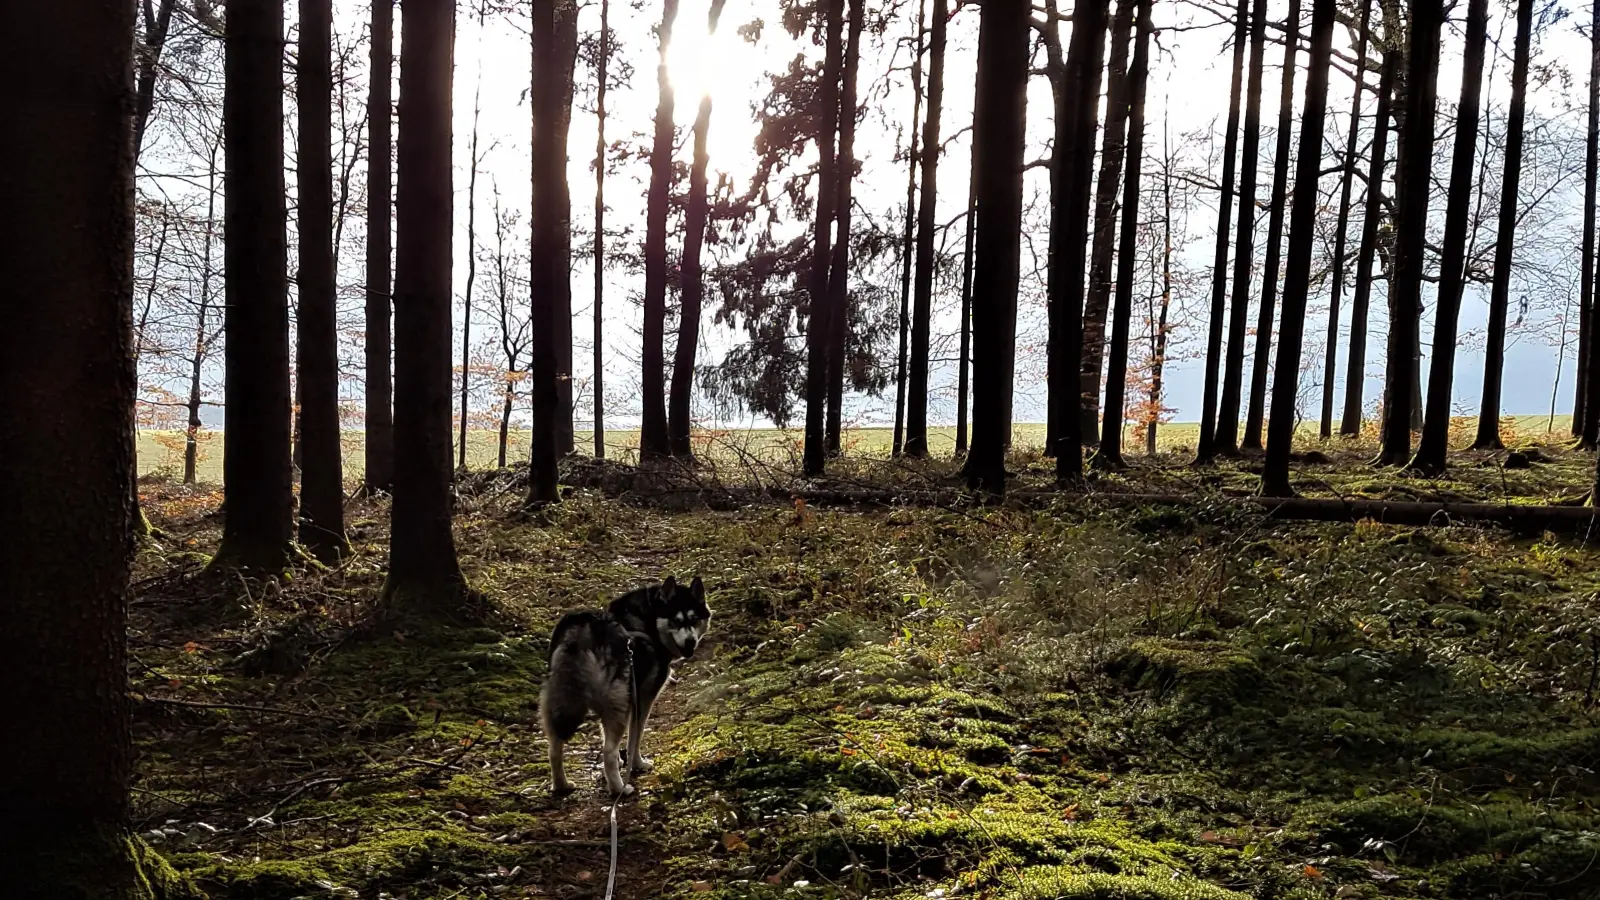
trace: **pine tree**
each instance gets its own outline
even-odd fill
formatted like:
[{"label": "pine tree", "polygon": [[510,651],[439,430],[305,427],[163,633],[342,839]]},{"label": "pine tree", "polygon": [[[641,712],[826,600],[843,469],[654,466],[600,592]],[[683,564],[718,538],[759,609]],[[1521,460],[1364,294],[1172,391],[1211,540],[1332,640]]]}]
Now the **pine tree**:
[{"label": "pine tree", "polygon": [[557,331],[553,322],[561,315],[563,282],[569,282],[567,263],[563,255],[562,185],[566,177],[566,156],[558,123],[563,114],[561,73],[564,60],[561,23],[563,0],[537,0],[534,5],[531,39],[532,105],[532,204],[529,279],[532,330],[529,388],[532,400],[532,417],[528,506],[539,507],[559,501],[557,461],[560,453]]},{"label": "pine tree", "polygon": [[901,263],[900,307],[898,321],[899,343],[896,372],[896,399],[894,428],[892,440],[892,455],[898,457],[904,451],[905,421],[907,402],[908,351],[913,264],[916,254],[913,248],[915,234],[920,132],[918,128],[921,118],[923,44],[926,0],[919,0],[917,27],[911,73],[913,107],[910,125],[911,139],[907,164],[907,183],[904,231],[900,247]]},{"label": "pine tree", "polygon": [[905,452],[913,457],[925,457],[928,453],[927,417],[934,267],[935,223],[938,160],[940,155],[940,122],[943,100],[943,84],[947,22],[949,17],[947,0],[934,0],[930,35],[927,115],[921,142],[921,193],[916,250],[915,303],[913,316],[908,428]]},{"label": "pine tree", "polygon": [[659,47],[657,72],[658,98],[654,122],[654,137],[650,158],[651,174],[647,199],[644,257],[645,272],[641,390],[642,411],[640,437],[640,459],[650,461],[670,454],[666,408],[664,348],[667,282],[667,261],[666,244],[669,197],[673,174],[674,96],[667,61],[674,23],[678,10],[678,0],[664,0],[661,25],[658,31]]},{"label": "pine tree", "polygon": [[825,0],[824,27],[825,61],[815,100],[818,154],[817,197],[812,226],[813,237],[811,267],[808,289],[809,319],[807,325],[806,417],[803,468],[805,475],[813,477],[824,473],[827,455],[826,439],[828,352],[830,305],[829,277],[831,239],[835,210],[836,174],[835,141],[839,116],[838,87],[842,62],[843,0]]},{"label": "pine tree", "polygon": [[856,100],[861,38],[865,23],[864,0],[849,0],[850,15],[843,67],[838,128],[838,156],[836,171],[839,186],[836,193],[835,212],[837,233],[832,244],[828,290],[830,312],[827,337],[827,408],[826,437],[828,454],[837,455],[841,452],[843,388],[850,301],[849,288],[849,273],[853,183],[855,171],[854,139],[858,109]]},{"label": "pine tree", "polygon": [[387,492],[392,486],[394,459],[392,417],[391,329],[392,121],[393,0],[372,0],[371,44],[371,67],[367,116],[370,146],[368,152],[365,340],[364,480],[367,493]]},{"label": "pine tree", "polygon": [[1347,363],[1345,403],[1340,428],[1341,435],[1355,436],[1360,434],[1362,423],[1369,308],[1374,264],[1379,236],[1379,227],[1384,215],[1382,206],[1391,100],[1399,59],[1395,50],[1386,50],[1383,57],[1374,122],[1374,133],[1370,153],[1363,229],[1359,251],[1351,318],[1351,340]]},{"label": "pine tree", "polygon": [[599,47],[597,52],[596,105],[597,130],[595,172],[595,225],[593,251],[594,285],[593,306],[593,423],[594,455],[597,460],[606,457],[605,427],[603,305],[605,276],[605,211],[604,190],[607,160],[605,129],[607,117],[608,68],[612,50],[609,23],[609,0],[600,0],[600,16]]}]

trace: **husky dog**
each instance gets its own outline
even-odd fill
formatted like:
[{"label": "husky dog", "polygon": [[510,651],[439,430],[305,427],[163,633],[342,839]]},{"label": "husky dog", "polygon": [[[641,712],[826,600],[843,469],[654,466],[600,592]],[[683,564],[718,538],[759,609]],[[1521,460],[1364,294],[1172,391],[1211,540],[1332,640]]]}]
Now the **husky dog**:
[{"label": "husky dog", "polygon": [[649,771],[653,765],[639,753],[639,743],[646,720],[669,676],[672,662],[692,657],[708,628],[710,616],[701,579],[696,576],[688,587],[680,586],[670,575],[663,583],[635,590],[613,600],[605,610],[581,610],[565,613],[552,632],[549,672],[541,691],[540,706],[555,792],[564,793],[572,789],[564,773],[563,750],[591,711],[599,719],[602,731],[602,760],[607,787],[616,795],[632,794],[633,786],[624,782],[620,772],[619,743],[627,736],[626,756],[631,772]]}]

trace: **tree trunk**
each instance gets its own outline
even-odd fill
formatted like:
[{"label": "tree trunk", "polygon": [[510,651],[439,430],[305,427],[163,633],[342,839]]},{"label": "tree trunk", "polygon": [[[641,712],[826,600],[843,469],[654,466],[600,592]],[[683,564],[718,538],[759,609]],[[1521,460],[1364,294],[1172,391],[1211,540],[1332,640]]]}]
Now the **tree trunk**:
[{"label": "tree trunk", "polygon": [[1261,486],[1263,496],[1285,497],[1294,495],[1289,480],[1290,451],[1297,419],[1298,377],[1315,235],[1324,122],[1326,111],[1335,8],[1335,0],[1314,0],[1304,110],[1296,163],[1296,174],[1286,266],[1282,321]]},{"label": "tree trunk", "polygon": [[[901,248],[901,294],[899,320],[899,348],[896,371],[896,402],[891,455],[898,457],[904,451],[907,398],[908,341],[910,326],[910,302],[912,285],[914,225],[916,221],[917,183],[922,93],[922,65],[925,12],[925,0],[919,0],[917,42],[912,64],[911,77],[914,100],[910,127],[911,141],[908,157],[905,219]],[[925,424],[926,402],[913,400],[922,405]]]},{"label": "tree trunk", "polygon": [[906,453],[915,457],[926,457],[929,451],[928,426],[929,371],[931,351],[931,330],[937,198],[938,161],[941,154],[941,121],[944,68],[949,14],[947,0],[934,0],[930,39],[928,86],[928,109],[922,137],[921,190],[917,229],[915,303],[913,318],[912,366],[910,377],[910,404]]},{"label": "tree trunk", "polygon": [[283,160],[283,0],[240,0],[227,9],[225,115],[225,271],[226,385],[224,471],[226,506],[224,533],[211,568],[220,571],[244,569],[275,577],[288,565],[293,519],[290,429],[292,416],[290,387],[285,225],[286,208]]},{"label": "tree trunk", "polygon": [[836,180],[835,138],[839,117],[838,88],[842,54],[843,0],[826,0],[825,59],[821,82],[816,93],[816,116],[818,157],[817,198],[813,222],[812,269],[808,286],[806,410],[803,468],[805,476],[814,477],[824,473],[826,461],[826,428],[829,318],[830,314],[829,272]]},{"label": "tree trunk", "polygon": [[143,6],[145,16],[140,45],[135,56],[137,72],[135,120],[133,124],[134,140],[134,156],[136,161],[142,149],[144,137],[154,104],[156,84],[160,73],[160,63],[177,0],[160,0],[159,6],[153,10],[147,0]]},{"label": "tree trunk", "polygon": [[469,418],[469,399],[471,356],[471,329],[477,265],[476,220],[476,185],[480,160],[478,152],[481,87],[481,63],[477,82],[475,87],[472,128],[469,144],[469,176],[467,206],[467,276],[465,290],[459,400],[459,435],[457,468],[464,472],[467,468],[467,449]]},{"label": "tree trunk", "polygon": [[336,272],[333,255],[331,127],[332,101],[332,0],[299,0],[300,38],[297,73],[297,103],[299,118],[297,163],[299,246],[298,382],[301,401],[299,443],[302,449],[299,539],[314,556],[326,563],[335,563],[350,551],[343,520],[344,500],[340,411]]},{"label": "tree trunk", "polygon": [[1395,276],[1389,294],[1390,327],[1388,339],[1383,421],[1378,465],[1404,465],[1409,456],[1419,337],[1419,323],[1435,119],[1440,33],[1444,18],[1442,0],[1411,0],[1407,58],[1409,62],[1398,157]]},{"label": "tree trunk", "polygon": [[1367,180],[1367,195],[1351,317],[1351,336],[1347,364],[1345,401],[1340,429],[1341,436],[1358,436],[1362,425],[1369,309],[1374,260],[1379,237],[1378,228],[1383,218],[1382,187],[1385,171],[1391,97],[1399,61],[1396,51],[1388,50],[1384,53],[1374,120],[1374,130]]},{"label": "tree trunk", "polygon": [[[557,186],[559,209],[559,230],[557,304],[552,323],[556,357],[557,412],[555,421],[557,452],[562,458],[575,453],[574,395],[573,388],[574,351],[572,278],[572,203],[570,186],[564,174]],[[575,92],[575,70],[578,48],[578,5],[567,1],[557,7],[556,33],[557,49],[561,56],[558,69],[561,82],[561,95],[558,106],[557,154],[564,171],[569,157],[569,138]]]},{"label": "tree trunk", "polygon": [[972,445],[965,469],[970,488],[998,495],[1005,491],[1006,410],[1004,393],[1009,383],[1006,373],[1014,355],[1014,326],[1018,287],[1030,13],[1025,3],[993,3],[982,8],[976,78],[974,154],[986,164],[976,168],[978,217],[975,254],[973,324],[975,383]]},{"label": "tree trunk", "polygon": [[1082,304],[1087,278],[1085,244],[1089,226],[1094,147],[1109,0],[1087,0],[1075,7],[1071,39],[1066,58],[1066,109],[1058,108],[1055,137],[1059,151],[1053,155],[1051,175],[1051,223],[1048,298],[1049,324],[1049,415],[1057,423],[1054,441],[1056,480],[1068,483],[1081,480],[1083,471],[1081,419]]},{"label": "tree trunk", "polygon": [[0,476],[8,500],[0,509],[0,558],[7,574],[3,622],[0,626],[0,675],[13,690],[13,738],[0,743],[0,806],[14,826],[7,830],[5,883],[13,896],[75,900],[149,900],[172,875],[129,831],[128,791],[133,763],[125,652],[130,577],[135,385],[132,348],[133,148],[130,138],[134,7],[126,2],[56,2],[24,3],[0,35],[0,72],[12,87],[0,97],[3,120],[27,125],[27,140],[0,141],[0,279],[11,298],[0,357],[0,414],[12,442]]},{"label": "tree trunk", "polygon": [[827,449],[832,456],[841,453],[843,386],[850,302],[849,289],[850,242],[853,184],[855,170],[854,139],[857,115],[857,85],[861,37],[864,26],[864,0],[850,0],[850,17],[843,69],[843,80],[840,99],[838,159],[836,171],[839,183],[836,199],[837,233],[831,249],[832,257],[829,279],[828,382]]},{"label": "tree trunk", "polygon": [[364,427],[365,489],[368,493],[388,491],[392,485],[394,459],[391,394],[391,324],[392,124],[393,0],[372,0],[371,80],[367,115],[369,139],[366,270]]},{"label": "tree trunk", "polygon": [[1255,0],[1252,16],[1251,45],[1239,187],[1239,203],[1232,302],[1222,388],[1215,435],[1215,451],[1224,455],[1237,455],[1251,273],[1254,256],[1255,191],[1259,152],[1261,95],[1265,49],[1266,0]]},{"label": "tree trunk", "polygon": [[466,583],[458,563],[451,526],[450,463],[451,436],[452,188],[452,85],[455,5],[446,0],[410,1],[402,6],[396,231],[395,314],[395,466],[389,572],[382,600],[392,608],[455,612],[466,597]]},{"label": "tree trunk", "polygon": [[1418,448],[1409,468],[1432,475],[1445,469],[1449,434],[1454,365],[1460,307],[1464,288],[1464,271],[1469,215],[1475,177],[1474,162],[1480,117],[1480,94],[1487,36],[1488,0],[1469,0],[1461,98],[1458,111],[1442,252],[1440,283],[1436,303],[1433,348],[1424,425]]},{"label": "tree trunk", "polygon": [[[712,102],[710,94],[706,93],[700,99],[693,131],[694,147],[685,220],[685,237],[681,268],[681,309],[674,362],[669,411],[670,450],[673,456],[687,460],[693,457],[690,439],[693,376],[699,336],[704,289],[701,253],[708,214],[707,183],[708,152],[707,144]],[[724,0],[712,0],[708,16],[708,35],[715,35]]]},{"label": "tree trunk", "polygon": [[[558,358],[555,319],[560,315],[562,283],[568,268],[561,257],[564,223],[561,208],[561,184],[566,178],[566,159],[558,126],[563,96],[561,77],[564,56],[561,46],[561,0],[535,0],[531,38],[532,107],[531,236],[529,261],[531,339],[529,373],[532,411],[528,505],[535,508],[558,502],[559,415]],[[662,345],[659,331],[655,345],[659,355]],[[675,14],[675,0],[667,0]]]},{"label": "tree trunk", "polygon": [[[201,417],[203,366],[208,355],[211,337],[208,332],[214,273],[212,259],[215,231],[215,208],[219,193],[217,189],[217,146],[213,143],[208,161],[207,184],[208,189],[204,239],[202,245],[200,307],[197,317],[196,337],[191,362],[187,428],[185,445],[184,484],[197,484],[198,450],[198,433],[203,424]],[[142,512],[136,508],[134,513],[142,518]]]},{"label": "tree trunk", "polygon": [[1083,443],[1091,446],[1098,443],[1101,372],[1105,351],[1105,329],[1112,288],[1114,248],[1118,225],[1117,193],[1122,171],[1129,113],[1128,46],[1136,0],[1119,0],[1112,22],[1106,98],[1106,120],[1103,132],[1098,178],[1094,202],[1094,217],[1090,269],[1083,314],[1083,341],[1080,368],[1080,435]]},{"label": "tree trunk", "polygon": [[1172,240],[1171,236],[1172,208],[1171,192],[1173,160],[1167,133],[1168,119],[1164,111],[1163,132],[1163,220],[1162,285],[1159,313],[1152,341],[1151,374],[1148,399],[1150,408],[1146,434],[1146,455],[1154,456],[1157,451],[1157,428],[1161,417],[1163,382],[1168,324],[1172,295]]},{"label": "tree trunk", "polygon": [[1288,177],[1291,161],[1291,139],[1293,130],[1295,65],[1300,16],[1300,0],[1290,0],[1285,26],[1285,48],[1272,189],[1269,204],[1269,218],[1261,297],[1254,346],[1250,395],[1241,449],[1261,450],[1272,343],[1272,327],[1281,258],[1283,225],[1288,203]]},{"label": "tree trunk", "polygon": [[[1059,13],[1056,0],[1044,0],[1045,21],[1040,37],[1046,52],[1045,70],[1050,84],[1054,125],[1049,166],[1049,208],[1047,258],[1047,298],[1055,296],[1048,293],[1052,285],[1060,285],[1065,252],[1061,244],[1066,234],[1063,217],[1066,211],[1064,182],[1067,172],[1066,157],[1069,151],[1073,95],[1060,34],[1060,22],[1071,20]],[[1043,454],[1047,459],[1055,457],[1060,427],[1060,417],[1055,400],[1055,369],[1057,357],[1055,330],[1048,332],[1046,346],[1048,395],[1047,400],[1046,431]]]},{"label": "tree trunk", "polygon": [[642,409],[640,440],[640,460],[652,460],[670,455],[665,399],[664,345],[667,285],[666,239],[669,199],[673,173],[674,117],[674,94],[667,64],[667,56],[679,0],[663,0],[663,14],[660,28],[657,75],[658,99],[654,122],[654,136],[650,159],[651,176],[647,198],[646,236],[644,249],[645,281],[643,308],[643,341],[641,387]]},{"label": "tree trunk", "polygon": [[[1339,314],[1344,285],[1346,250],[1352,189],[1355,178],[1356,158],[1372,4],[1372,0],[1361,0],[1362,8],[1357,44],[1351,118],[1342,167],[1341,188],[1336,227],[1323,384],[1319,436],[1325,440],[1332,436],[1337,354]],[[1353,333],[1350,354],[1356,353]],[[1353,388],[1347,382],[1347,393]]]},{"label": "tree trunk", "polygon": [[974,263],[975,222],[978,174],[978,163],[976,139],[974,135],[969,174],[969,196],[965,218],[959,338],[957,415],[954,456],[961,459],[968,451],[968,401],[970,390],[969,380],[971,356],[972,316],[972,283]]},{"label": "tree trunk", "polygon": [[1229,110],[1224,143],[1224,154],[1212,278],[1211,307],[1207,341],[1202,410],[1196,463],[1209,463],[1217,455],[1216,428],[1224,323],[1226,312],[1227,268],[1236,156],[1249,6],[1250,0],[1239,0],[1236,14],[1235,41]]},{"label": "tree trunk", "polygon": [[1140,189],[1142,170],[1149,49],[1153,29],[1151,20],[1153,0],[1139,0],[1137,36],[1129,82],[1128,102],[1130,109],[1125,150],[1127,179],[1123,202],[1115,303],[1107,378],[1105,414],[1099,451],[1095,458],[1097,465],[1113,468],[1123,467],[1122,442],[1125,415],[1124,409],[1133,283],[1137,252]]},{"label": "tree trunk", "polygon": [[[1533,7],[1533,0],[1518,0],[1516,11],[1517,27],[1497,237],[1495,248],[1485,365],[1478,428],[1473,449],[1488,450],[1501,449],[1500,421],[1506,323],[1508,308],[1510,272],[1513,261],[1524,134],[1526,89],[1529,74]],[[1600,17],[1600,5],[1596,5],[1596,15]]]},{"label": "tree trunk", "polygon": [[1583,438],[1584,423],[1589,414],[1588,406],[1591,335],[1590,323],[1593,316],[1595,287],[1596,197],[1600,184],[1597,180],[1597,163],[1600,159],[1600,5],[1593,5],[1590,34],[1591,38],[1583,202],[1580,266],[1579,323],[1574,405],[1571,429],[1573,437]]},{"label": "tree trunk", "polygon": [[609,0],[600,0],[600,33],[597,66],[597,96],[596,111],[597,127],[595,177],[595,224],[593,254],[594,282],[593,317],[593,434],[595,459],[605,459],[604,345],[603,308],[605,273],[604,187],[607,161],[607,151],[605,133],[608,66],[611,52],[609,21]]}]

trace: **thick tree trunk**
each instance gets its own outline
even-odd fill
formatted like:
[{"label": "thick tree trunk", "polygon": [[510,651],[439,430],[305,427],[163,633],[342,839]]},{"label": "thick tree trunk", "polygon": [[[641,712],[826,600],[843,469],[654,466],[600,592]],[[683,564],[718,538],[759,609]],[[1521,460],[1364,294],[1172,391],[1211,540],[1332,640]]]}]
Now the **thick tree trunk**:
[{"label": "thick tree trunk", "polygon": [[291,419],[285,225],[286,208],[283,160],[283,0],[240,0],[227,9],[225,127],[225,204],[226,384],[224,472],[226,507],[224,533],[212,566],[215,570],[248,569],[267,576],[280,574],[288,564],[293,517],[290,429]]},{"label": "thick tree trunk", "polygon": [[828,408],[826,428],[827,449],[831,456],[841,453],[843,387],[850,303],[849,288],[849,264],[853,182],[855,169],[854,138],[857,115],[857,85],[861,37],[864,26],[864,0],[850,0],[850,14],[840,99],[838,160],[836,169],[839,185],[836,196],[836,214],[837,232],[831,249],[832,255],[828,289],[830,310],[828,336]]},{"label": "thick tree trunk", "polygon": [[455,612],[466,598],[466,584],[458,563],[451,526],[450,463],[451,436],[452,188],[452,85],[455,5],[447,0],[408,1],[402,8],[394,308],[395,314],[395,466],[389,574],[383,590],[383,601],[392,608]]},{"label": "thick tree trunk", "polygon": [[1265,50],[1266,0],[1255,0],[1252,16],[1250,56],[1239,188],[1239,204],[1233,282],[1232,302],[1222,388],[1215,435],[1215,452],[1224,455],[1237,455],[1251,273],[1254,257],[1255,189],[1259,155],[1261,95]]},{"label": "thick tree trunk", "polygon": [[1596,198],[1600,183],[1597,179],[1597,164],[1600,160],[1600,4],[1592,4],[1591,39],[1582,224],[1577,364],[1571,432],[1574,437],[1584,437],[1584,424],[1590,413],[1588,408],[1591,335],[1591,321],[1595,305],[1595,282]]},{"label": "thick tree trunk", "polygon": [[597,60],[596,116],[597,126],[595,176],[595,226],[593,250],[594,285],[593,308],[593,423],[594,456],[598,459],[605,459],[604,336],[603,304],[605,277],[605,261],[604,190],[607,160],[607,150],[605,134],[608,67],[611,51],[609,21],[609,0],[600,0],[600,33]]},{"label": "thick tree trunk", "polygon": [[1263,496],[1286,497],[1294,493],[1289,481],[1290,452],[1297,418],[1298,378],[1315,232],[1321,156],[1336,0],[1314,0],[1304,110],[1296,163],[1296,175],[1285,278],[1282,321],[1261,486]]},{"label": "thick tree trunk", "polygon": [[[528,506],[537,507],[558,502],[559,417],[558,358],[555,319],[560,315],[562,286],[568,269],[561,255],[565,225],[561,208],[561,183],[566,179],[566,159],[558,126],[563,96],[561,77],[563,61],[560,0],[536,0],[532,24],[532,131],[530,281],[530,390],[532,410]],[[660,335],[654,345],[661,350]]]},{"label": "thick tree trunk", "polygon": [[391,357],[391,324],[392,124],[393,0],[372,0],[370,89],[367,114],[369,141],[367,216],[365,340],[364,480],[366,492],[386,492],[392,485],[394,458],[392,422]]},{"label": "thick tree trunk", "polygon": [[332,0],[300,0],[300,30],[297,90],[299,152],[297,161],[299,246],[298,381],[301,400],[299,445],[302,449],[299,539],[313,555],[325,563],[335,563],[350,551],[343,520],[344,503],[339,387],[336,275],[333,253],[331,127],[332,101]]},{"label": "thick tree trunk", "polygon": [[1117,194],[1122,172],[1129,113],[1128,46],[1136,0],[1119,0],[1112,22],[1106,98],[1106,120],[1103,133],[1094,203],[1094,224],[1089,275],[1083,313],[1083,340],[1080,373],[1081,385],[1080,435],[1083,443],[1092,446],[1099,442],[1099,405],[1102,366],[1105,352],[1105,329],[1112,288],[1113,262],[1118,224]]},{"label": "thick tree trunk", "polygon": [[1384,53],[1374,120],[1374,133],[1370,154],[1363,228],[1359,252],[1351,317],[1351,338],[1347,360],[1345,400],[1340,429],[1341,436],[1358,436],[1362,426],[1369,311],[1374,261],[1379,238],[1378,229],[1384,215],[1382,207],[1382,186],[1385,170],[1391,96],[1399,62],[1397,51],[1389,50]]},{"label": "thick tree trunk", "polygon": [[[1346,251],[1352,189],[1355,178],[1356,156],[1368,42],[1372,0],[1361,0],[1362,8],[1357,45],[1351,118],[1342,167],[1341,187],[1336,228],[1326,346],[1319,435],[1325,440],[1332,436],[1337,356],[1339,315],[1344,286]],[[1357,353],[1352,335],[1351,354]],[[1351,391],[1351,385],[1346,384],[1346,392]]]},{"label": "thick tree trunk", "polygon": [[1418,448],[1409,468],[1431,474],[1444,470],[1448,445],[1454,366],[1460,309],[1464,288],[1464,268],[1480,115],[1480,95],[1487,36],[1488,0],[1469,0],[1461,98],[1456,119],[1456,129],[1441,259],[1441,277],[1436,303],[1433,348],[1424,425]]},{"label": "thick tree trunk", "polygon": [[808,286],[806,409],[803,472],[813,478],[824,473],[827,455],[826,441],[828,348],[830,309],[829,273],[833,223],[835,211],[836,174],[835,141],[839,116],[838,90],[843,51],[842,42],[844,0],[826,0],[825,59],[821,82],[816,93],[816,116],[818,156],[817,199],[812,225],[813,237],[811,271]]},{"label": "thick tree trunk", "polygon": [[1049,325],[1049,415],[1056,423],[1054,446],[1056,478],[1063,483],[1080,481],[1083,470],[1081,423],[1081,368],[1083,337],[1082,316],[1087,274],[1086,242],[1089,226],[1094,146],[1109,0],[1087,0],[1075,7],[1072,34],[1066,57],[1066,108],[1058,108],[1055,134],[1058,150],[1053,157],[1051,175],[1051,224],[1048,299]]},{"label": "thick tree trunk", "polygon": [[659,45],[657,74],[658,98],[654,121],[654,136],[650,159],[651,174],[647,199],[646,235],[644,248],[645,282],[643,308],[643,341],[641,385],[642,410],[640,440],[640,460],[654,460],[670,454],[666,410],[664,347],[667,283],[666,238],[669,200],[673,171],[674,115],[674,94],[667,63],[667,58],[679,0],[663,0],[662,22],[658,31]]},{"label": "thick tree trunk", "polygon": [[1291,138],[1293,134],[1295,65],[1300,17],[1300,0],[1290,0],[1285,26],[1285,48],[1272,189],[1269,204],[1269,219],[1260,304],[1254,345],[1251,384],[1244,435],[1240,443],[1241,449],[1259,450],[1263,448],[1263,432],[1272,343],[1272,327],[1278,289],[1278,278],[1281,260],[1283,225],[1288,204],[1288,178],[1291,162]]},{"label": "thick tree trunk", "polygon": [[916,273],[909,411],[906,451],[910,456],[923,457],[928,455],[928,411],[932,305],[937,197],[938,162],[941,151],[941,119],[947,23],[949,17],[947,0],[934,0],[930,40],[927,117],[922,136],[921,185],[916,252]]},{"label": "thick tree trunk", "polygon": [[965,222],[959,333],[957,415],[954,455],[959,459],[968,451],[968,402],[970,390],[972,319],[972,294],[978,173],[978,161],[975,135],[969,171],[969,194]]},{"label": "thick tree trunk", "polygon": [[1105,414],[1099,451],[1094,459],[1098,465],[1111,468],[1122,467],[1122,441],[1124,426],[1124,408],[1133,284],[1137,252],[1140,187],[1142,171],[1149,47],[1153,28],[1151,19],[1153,0],[1139,0],[1137,37],[1129,80],[1128,99],[1130,110],[1125,150],[1127,179],[1123,202],[1115,303],[1107,378]]},{"label": "thick tree trunk", "polygon": [[1004,394],[1010,382],[1006,373],[1014,354],[1014,327],[1019,275],[1023,169],[1028,69],[1029,9],[1023,3],[996,3],[985,6],[981,15],[977,67],[974,154],[985,162],[977,171],[977,224],[975,257],[973,325],[975,382],[972,445],[965,469],[969,487],[996,495],[1005,493],[1006,406]]},{"label": "thick tree trunk", "polygon": [[1395,274],[1389,294],[1390,323],[1379,465],[1404,465],[1409,457],[1412,413],[1416,388],[1422,282],[1434,136],[1440,34],[1444,18],[1442,0],[1411,0],[1407,58],[1409,62],[1399,143],[1397,189],[1398,209],[1395,246]]},{"label": "thick tree trunk", "polygon": [[1212,461],[1217,454],[1216,430],[1226,308],[1228,254],[1245,52],[1250,0],[1239,0],[1236,16],[1234,57],[1229,109],[1225,133],[1223,168],[1219,197],[1215,250],[1213,262],[1211,302],[1206,351],[1202,409],[1196,461],[1202,464]]},{"label": "thick tree trunk", "polygon": [[[575,453],[575,415],[573,386],[574,346],[571,262],[573,255],[571,189],[564,175],[558,184],[559,226],[557,305],[552,322],[556,359],[557,412],[555,421],[557,452],[562,458]],[[564,168],[569,158],[569,140],[575,91],[575,69],[578,51],[578,3],[566,2],[557,6],[556,35],[561,95],[559,100],[556,156]]]},{"label": "thick tree trunk", "polygon": [[7,815],[5,884],[8,896],[70,900],[142,900],[170,896],[171,872],[129,833],[128,791],[133,761],[125,653],[131,553],[134,377],[132,335],[134,210],[131,126],[133,4],[41,0],[14,7],[11,26],[0,31],[0,74],[11,87],[0,98],[3,121],[27,124],[27,139],[0,141],[0,280],[8,290],[8,326],[0,337],[0,415],[10,441],[0,479],[7,501],[0,509],[0,563],[7,575],[0,639],[0,675],[13,691],[10,739],[0,742],[0,806]]},{"label": "thick tree trunk", "polygon": [[[910,124],[911,142],[908,155],[906,205],[901,251],[901,292],[899,318],[899,346],[896,371],[896,401],[891,456],[900,456],[904,449],[907,405],[908,343],[910,327],[910,304],[913,270],[918,171],[922,90],[922,66],[925,12],[925,0],[919,0],[918,22],[911,74],[913,97],[913,113]],[[924,432],[926,401],[911,401],[923,405]]]}]

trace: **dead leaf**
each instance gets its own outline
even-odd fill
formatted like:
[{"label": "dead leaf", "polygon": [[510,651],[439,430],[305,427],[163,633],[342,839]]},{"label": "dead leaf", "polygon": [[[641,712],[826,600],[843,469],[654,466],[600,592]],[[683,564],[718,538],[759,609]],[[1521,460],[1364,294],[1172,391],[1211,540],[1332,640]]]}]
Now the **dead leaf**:
[{"label": "dead leaf", "polygon": [[1070,821],[1076,820],[1078,812],[1079,806],[1076,802],[1063,809],[1063,818]]},{"label": "dead leaf", "polygon": [[697,881],[692,884],[692,890],[695,892],[709,892],[713,890],[713,886],[711,882],[707,881]]},{"label": "dead leaf", "polygon": [[1321,872],[1314,866],[1308,864],[1303,867],[1303,875],[1308,878],[1317,879],[1321,879],[1323,876]]},{"label": "dead leaf", "polygon": [[732,832],[726,832],[723,836],[722,841],[724,848],[730,852],[739,852],[746,851],[750,848],[743,836]]},{"label": "dead leaf", "polygon": [[576,878],[577,881],[584,882],[591,880],[593,877],[593,872],[586,870],[577,873]]}]

